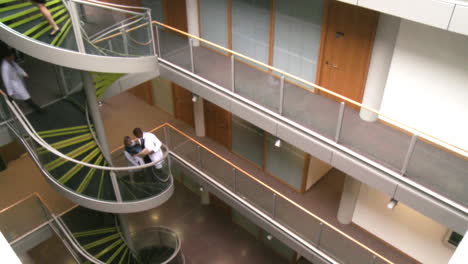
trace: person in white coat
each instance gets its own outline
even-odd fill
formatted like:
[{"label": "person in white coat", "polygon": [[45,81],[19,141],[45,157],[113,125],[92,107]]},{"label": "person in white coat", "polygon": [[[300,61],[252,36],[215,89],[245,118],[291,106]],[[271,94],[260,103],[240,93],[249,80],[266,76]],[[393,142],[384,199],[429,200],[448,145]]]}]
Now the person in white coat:
[{"label": "person in white coat", "polygon": [[137,155],[145,159],[145,163],[160,161],[154,165],[156,171],[154,172],[159,181],[165,182],[169,179],[168,175],[164,175],[163,170],[164,160],[162,160],[163,156],[163,153],[161,149],[162,145],[161,141],[152,133],[143,132],[140,127],[133,130],[133,134],[138,138],[139,142],[145,149]]},{"label": "person in white coat", "polygon": [[37,112],[43,113],[41,108],[35,103],[33,101],[24,83],[24,78],[28,77],[27,73],[15,62],[15,57],[14,53],[10,53],[2,60],[1,69],[1,73],[3,81],[8,97],[16,100],[25,101],[29,105]]}]

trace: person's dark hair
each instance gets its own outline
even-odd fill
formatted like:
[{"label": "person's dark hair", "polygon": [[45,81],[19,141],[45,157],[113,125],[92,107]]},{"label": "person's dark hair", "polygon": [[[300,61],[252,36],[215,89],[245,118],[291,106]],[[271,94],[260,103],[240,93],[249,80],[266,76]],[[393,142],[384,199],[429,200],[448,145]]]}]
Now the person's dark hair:
[{"label": "person's dark hair", "polygon": [[132,139],[128,136],[125,136],[123,139],[123,144],[126,145],[126,141],[129,139]]},{"label": "person's dark hair", "polygon": [[142,132],[141,128],[138,127],[133,129],[133,134],[138,137],[138,136],[143,134],[143,130]]}]

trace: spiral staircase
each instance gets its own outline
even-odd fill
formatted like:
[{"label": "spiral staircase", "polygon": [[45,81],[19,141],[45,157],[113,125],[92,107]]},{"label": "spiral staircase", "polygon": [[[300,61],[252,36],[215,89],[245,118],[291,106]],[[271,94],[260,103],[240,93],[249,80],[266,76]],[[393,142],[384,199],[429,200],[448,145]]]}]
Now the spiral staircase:
[{"label": "spiral staircase", "polygon": [[[155,177],[153,167],[157,162],[138,167],[126,167],[126,163],[113,164],[113,160],[124,160],[122,153],[115,153],[110,157],[106,157],[99,142],[90,116],[86,98],[82,93],[69,94],[66,99],[49,107],[44,114],[33,114],[25,116],[19,107],[2,96],[8,110],[9,126],[20,139],[48,180],[59,192],[76,203],[97,210],[114,213],[129,213],[150,209],[167,201],[173,193],[173,184],[167,169],[163,171],[170,180],[161,182]],[[151,41],[143,44],[143,49],[127,49],[125,53],[116,52],[118,44],[122,42],[119,36],[127,34],[126,27],[138,27],[151,29],[149,11],[140,7],[133,10],[122,9],[113,5],[92,1],[70,0],[50,0],[45,3],[61,30],[54,36],[48,35],[52,28],[32,2],[20,0],[0,0],[0,38],[10,46],[31,56],[59,65],[85,71],[90,73],[96,97],[99,100],[110,86],[125,74],[138,72],[157,71],[157,61]],[[103,25],[96,24],[95,14],[121,14],[119,19],[108,21]],[[151,35],[142,30],[140,36],[152,39]],[[114,44],[114,50],[110,53],[108,45]],[[132,36],[134,40],[139,36]],[[167,150],[163,158],[167,157]]]}]

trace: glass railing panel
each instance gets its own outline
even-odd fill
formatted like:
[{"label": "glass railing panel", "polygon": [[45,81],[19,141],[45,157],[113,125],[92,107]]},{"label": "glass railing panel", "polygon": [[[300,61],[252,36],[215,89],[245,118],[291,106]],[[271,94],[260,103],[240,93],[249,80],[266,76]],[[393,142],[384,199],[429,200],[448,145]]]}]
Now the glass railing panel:
[{"label": "glass railing panel", "polygon": [[236,170],[235,183],[235,189],[238,194],[244,199],[248,200],[259,208],[270,215],[273,215],[274,200],[274,196],[272,191],[267,188],[243,173]]},{"label": "glass railing panel", "polygon": [[319,239],[320,231],[322,227],[321,222],[308,214],[278,195],[275,202],[275,220],[287,226],[292,229],[295,233],[304,238],[311,244],[316,245]]},{"label": "glass railing panel", "polygon": [[208,174],[213,177],[227,187],[232,190],[234,189],[234,171],[231,165],[230,165],[213,154],[202,148],[201,151],[201,169]]},{"label": "glass railing panel", "polygon": [[394,128],[379,121],[369,122],[362,119],[359,114],[359,109],[346,105],[343,117],[341,131],[339,139],[339,143],[355,151],[364,156],[380,163],[393,170],[400,171],[403,165],[406,154],[410,145],[411,135],[406,134]]},{"label": "glass railing panel", "polygon": [[411,157],[409,161],[405,176],[435,191],[448,198],[465,206],[468,206],[468,179],[467,175],[468,169],[468,159],[460,155],[441,148],[437,146],[420,139],[418,139]]},{"label": "glass railing panel", "polygon": [[140,263],[157,263],[180,264],[184,263],[184,258],[181,249],[181,243],[180,239],[175,231],[164,227],[154,227],[152,228],[144,229],[129,234],[132,246],[136,253],[137,258]]},{"label": "glass railing panel", "polygon": [[191,62],[190,49],[189,38],[186,36],[160,26],[154,25],[156,31],[157,29],[157,34],[156,34],[159,39],[159,47],[158,52],[160,52],[159,56],[164,59],[186,70],[191,71]]},{"label": "glass railing panel", "polygon": [[81,33],[85,47],[86,53],[91,54],[105,56],[129,57],[136,56],[149,56],[154,54],[153,45],[153,41],[151,31],[152,27],[150,19],[147,13],[123,10],[119,10],[111,7],[97,6],[90,4],[79,2],[74,2],[75,8],[80,23]]},{"label": "glass railing panel", "polygon": [[224,88],[231,90],[232,86],[232,67],[230,54],[220,49],[194,39],[192,40],[193,52],[194,72],[198,75]]},{"label": "glass railing panel", "polygon": [[364,264],[369,263],[374,263],[373,255],[368,251],[351,240],[343,237],[343,236],[328,226],[324,225],[321,233],[320,240],[319,248],[335,258],[341,263],[351,263],[349,264],[357,263]]},{"label": "glass railing panel", "polygon": [[[78,263],[76,259],[64,244],[64,243],[49,225],[47,225],[22,239],[12,247],[23,263],[68,263],[66,264]],[[85,262],[84,258],[81,259]]]},{"label": "glass railing panel", "polygon": [[170,128],[169,135],[170,149],[177,154],[194,165],[199,166],[200,164],[200,157],[199,146],[174,130]]},{"label": "glass railing panel", "polygon": [[247,62],[245,59],[235,56],[234,60],[234,81],[235,93],[253,101],[254,102],[275,112],[279,112],[280,102],[280,97],[281,79],[279,75],[264,67],[259,65],[255,65],[251,62]]},{"label": "glass railing panel", "polygon": [[24,200],[12,206],[7,208],[0,212],[0,230],[7,240],[9,242],[11,242],[26,234],[30,231],[43,224],[49,220],[49,215],[44,207],[42,203],[37,196],[30,196]]},{"label": "glass railing panel", "polygon": [[285,78],[284,87],[283,116],[292,120],[303,126],[312,130],[328,138],[333,139],[335,135],[338,119],[340,104],[333,100],[322,95],[316,90],[314,88],[304,84],[300,84],[289,78]]},{"label": "glass railing panel", "polygon": [[144,169],[136,169],[129,172],[116,172],[119,188],[124,202],[127,201],[141,200],[157,196],[166,190],[171,186],[172,182],[169,171],[168,162],[167,158],[155,165]]}]

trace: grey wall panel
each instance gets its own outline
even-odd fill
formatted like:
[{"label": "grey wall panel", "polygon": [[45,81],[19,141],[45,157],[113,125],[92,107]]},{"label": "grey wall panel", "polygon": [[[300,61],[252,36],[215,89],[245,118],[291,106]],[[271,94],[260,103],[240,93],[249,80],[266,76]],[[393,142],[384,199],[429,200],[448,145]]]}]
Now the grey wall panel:
[{"label": "grey wall panel", "polygon": [[211,102],[228,111],[231,111],[231,103],[232,99],[231,99],[226,95],[218,90],[207,85],[197,81],[192,81],[192,92]]},{"label": "grey wall panel", "polygon": [[447,226],[451,229],[461,234],[465,234],[468,229],[468,216],[456,210],[451,209],[447,206],[437,201],[425,194],[411,187],[403,185],[399,185],[397,189],[395,195],[395,199],[409,206],[436,221],[442,223]]},{"label": "grey wall panel", "polygon": [[351,157],[348,155],[341,152],[334,152],[332,158],[331,165],[336,168],[357,179],[380,191],[385,193],[390,196],[394,194],[399,181],[393,179],[386,174],[363,163],[363,162]]},{"label": "grey wall panel", "polygon": [[268,132],[271,134],[276,135],[277,123],[273,118],[267,116],[267,115],[260,112],[245,104],[237,102],[233,100],[231,103],[231,112],[241,118]]},{"label": "grey wall panel", "polygon": [[152,72],[138,73],[132,74],[128,74],[124,76],[119,79],[106,89],[106,91],[103,96],[102,99],[106,99],[123,92],[136,86],[145,82],[153,79],[159,76],[159,71],[154,71]]},{"label": "grey wall panel", "polygon": [[192,86],[193,80],[182,73],[160,63],[160,76],[165,79],[169,80],[186,89],[190,91],[192,91]]},{"label": "grey wall panel", "polygon": [[300,149],[305,151],[315,157],[329,164],[330,164],[333,150],[332,147],[322,143],[310,136],[304,134],[295,129],[290,126],[280,123],[278,123],[277,132],[277,136]]}]

